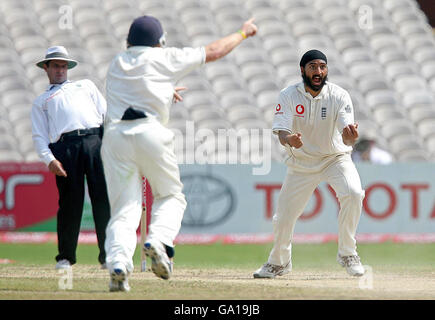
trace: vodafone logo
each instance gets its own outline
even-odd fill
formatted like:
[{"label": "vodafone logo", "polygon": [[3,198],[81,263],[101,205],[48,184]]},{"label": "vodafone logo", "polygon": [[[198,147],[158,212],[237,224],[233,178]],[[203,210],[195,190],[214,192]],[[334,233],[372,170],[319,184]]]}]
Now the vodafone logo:
[{"label": "vodafone logo", "polygon": [[304,117],[303,115],[305,110],[304,106],[301,104],[300,104],[296,106],[295,109],[295,110],[297,114],[294,116],[300,117]]},{"label": "vodafone logo", "polygon": [[300,115],[304,113],[304,106],[300,104],[296,106],[296,113]]},{"label": "vodafone logo", "polygon": [[279,103],[276,107],[276,111],[275,114],[283,114],[283,112],[281,110],[282,108],[280,104]]}]

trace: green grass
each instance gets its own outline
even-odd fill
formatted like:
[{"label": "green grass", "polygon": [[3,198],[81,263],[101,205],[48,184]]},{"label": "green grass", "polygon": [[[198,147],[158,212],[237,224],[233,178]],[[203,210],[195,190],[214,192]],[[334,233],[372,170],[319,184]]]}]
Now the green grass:
[{"label": "green grass", "polygon": [[[208,245],[177,245],[175,260],[177,267],[190,268],[255,268],[267,260],[272,244],[259,245],[247,244],[238,244],[226,245],[219,243]],[[363,264],[371,265],[414,266],[435,266],[435,244],[400,244],[388,242],[379,244],[360,244],[357,248]],[[54,258],[57,253],[57,245],[53,243],[43,244],[0,244],[0,259],[10,259],[22,264],[55,264]],[[337,265],[335,260],[337,249],[337,243],[327,243],[323,244],[293,244],[293,268],[327,267]],[[88,245],[80,244],[77,250],[77,264],[91,265],[97,263],[98,250],[96,245]],[[134,263],[138,266],[140,262],[140,254],[138,245],[134,257]]]}]

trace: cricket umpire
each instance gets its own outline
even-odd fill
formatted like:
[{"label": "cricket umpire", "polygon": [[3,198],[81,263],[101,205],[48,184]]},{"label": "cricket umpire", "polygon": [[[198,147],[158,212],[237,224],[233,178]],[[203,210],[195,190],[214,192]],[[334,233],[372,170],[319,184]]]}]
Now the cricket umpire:
[{"label": "cricket umpire", "polygon": [[56,175],[56,183],[59,195],[59,208],[57,214],[58,251],[56,269],[70,268],[76,261],[76,251],[83,209],[85,188],[84,181],[86,177],[93,213],[99,250],[98,260],[105,269],[105,230],[110,217],[110,210],[102,162],[100,154],[103,122],[107,107],[105,99],[91,80],[67,81],[67,71],[77,65],[77,61],[70,58],[66,49],[60,45],[48,48],[44,59],[35,64],[46,71],[49,82],[46,90],[34,100],[31,113],[33,142],[40,158],[48,167],[49,171]]},{"label": "cricket umpire", "polygon": [[273,218],[274,245],[266,264],[253,273],[255,278],[272,278],[286,274],[291,270],[291,254],[292,238],[296,221],[302,213],[312,194],[320,182],[324,181],[330,184],[335,191],[340,203],[340,209],[338,219],[338,248],[337,261],[353,276],[363,276],[364,270],[357,253],[355,235],[361,213],[364,194],[359,175],[351,158],[352,147],[358,138],[358,126],[354,121],[354,110],[349,93],[340,87],[327,81],[328,71],[327,56],[319,50],[310,50],[303,55],[300,61],[300,68],[303,81],[285,88],[280,92],[273,122],[273,131],[279,138],[280,143],[286,148],[288,155],[286,162],[288,167],[287,174],[279,194],[277,209]]},{"label": "cricket umpire", "polygon": [[150,184],[154,198],[149,233],[144,246],[145,253],[152,259],[152,269],[156,276],[167,280],[172,274],[172,264],[169,258],[173,255],[174,240],[180,229],[186,203],[182,190],[182,184],[174,150],[174,133],[167,128],[170,107],[176,91],[175,83],[190,72],[209,62],[222,58],[247,38],[255,35],[257,31],[252,19],[245,22],[238,31],[204,46],[195,48],[187,47],[183,48],[165,47],[165,33],[158,19],[151,16],[143,16],[134,20],[130,27],[127,40],[127,49],[116,56],[112,61],[107,74],[106,84],[108,108],[102,147],[102,155],[106,176],[111,209],[111,218],[108,226],[106,243],[107,261],[111,279],[109,287],[111,291],[129,291],[127,277],[133,270],[133,256],[137,243],[136,230],[140,223],[142,196],[142,176],[145,176]]}]

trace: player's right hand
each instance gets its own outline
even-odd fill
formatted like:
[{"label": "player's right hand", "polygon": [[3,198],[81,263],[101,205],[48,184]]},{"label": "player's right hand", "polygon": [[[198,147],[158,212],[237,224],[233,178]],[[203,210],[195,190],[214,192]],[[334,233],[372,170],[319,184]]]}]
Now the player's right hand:
[{"label": "player's right hand", "polygon": [[175,87],[174,90],[173,99],[173,103],[181,102],[183,101],[183,97],[179,94],[179,91],[185,90],[188,88],[186,87]]},{"label": "player's right hand", "polygon": [[254,19],[255,18],[250,18],[249,20],[245,21],[241,29],[245,34],[247,38],[255,35],[257,32],[257,26],[253,23]]},{"label": "player's right hand", "polygon": [[67,174],[62,165],[60,161],[56,160],[52,160],[49,164],[48,167],[49,171],[54,174],[58,176],[67,177]]},{"label": "player's right hand", "polygon": [[297,149],[301,147],[302,147],[303,143],[301,138],[301,134],[299,133],[294,133],[296,134],[291,134],[288,138],[288,142],[290,145],[291,146]]}]

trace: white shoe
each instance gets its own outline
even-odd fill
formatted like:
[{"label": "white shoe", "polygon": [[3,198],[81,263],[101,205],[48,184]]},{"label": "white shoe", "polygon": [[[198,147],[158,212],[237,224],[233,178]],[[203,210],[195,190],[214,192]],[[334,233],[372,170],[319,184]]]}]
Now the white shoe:
[{"label": "white shoe", "polygon": [[337,261],[341,266],[346,268],[346,270],[349,275],[358,277],[363,275],[365,272],[365,270],[360,261],[360,257],[357,255],[342,256],[338,254],[337,257]]},{"label": "white shoe", "polygon": [[72,267],[70,262],[66,259],[63,259],[58,261],[55,267],[56,270],[59,270],[68,269]]},{"label": "white shoe", "polygon": [[163,244],[159,241],[153,240],[148,240],[144,245],[144,249],[146,256],[150,257],[152,261],[152,265],[151,269],[156,276],[161,278],[167,280],[169,279],[172,273],[172,262],[168,256],[165,248]]},{"label": "white shoe", "polygon": [[109,288],[110,292],[114,292],[121,291],[126,292],[130,291],[130,287],[128,283],[128,274],[125,268],[125,266],[119,263],[115,263],[112,270],[110,273],[111,280],[110,278]]},{"label": "white shoe", "polygon": [[292,268],[291,262],[288,263],[288,264],[284,266],[271,264],[269,263],[265,263],[264,265],[254,272],[253,277],[256,278],[274,278],[277,276],[282,276],[290,272]]}]

